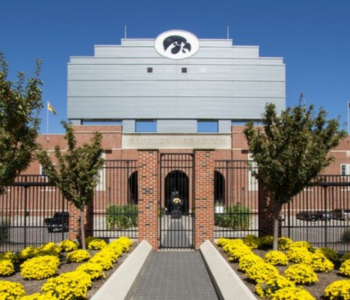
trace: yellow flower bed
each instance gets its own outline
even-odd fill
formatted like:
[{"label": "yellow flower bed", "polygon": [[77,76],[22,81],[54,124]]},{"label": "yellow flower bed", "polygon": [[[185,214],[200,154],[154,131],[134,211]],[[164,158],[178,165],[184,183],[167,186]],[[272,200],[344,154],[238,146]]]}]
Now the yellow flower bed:
[{"label": "yellow flower bed", "polygon": [[73,251],[78,250],[78,245],[73,241],[69,239],[67,239],[62,241],[61,241],[58,246],[61,250],[63,252],[69,252]]},{"label": "yellow flower bed", "polygon": [[81,250],[76,250],[71,252],[67,254],[66,260],[68,263],[75,262],[81,262],[86,261],[90,259],[90,255],[88,251],[80,249]]},{"label": "yellow flower bed", "polygon": [[323,272],[327,273],[332,270],[334,269],[334,264],[329,260],[326,257],[322,252],[316,252],[311,254],[312,258],[312,262],[311,265],[315,272]]},{"label": "yellow flower bed", "polygon": [[90,242],[89,241],[88,248],[88,249],[93,250],[100,250],[104,248],[107,244],[104,240],[100,239],[95,239]]},{"label": "yellow flower bed", "polygon": [[315,300],[315,299],[308,291],[301,287],[289,287],[278,290],[274,293],[271,298],[273,300]]},{"label": "yellow flower bed", "polygon": [[350,280],[340,280],[334,282],[326,287],[323,294],[331,300],[336,299],[340,299],[349,300],[350,298]]},{"label": "yellow flower bed", "polygon": [[293,242],[291,239],[285,237],[282,237],[278,238],[278,250],[288,250],[290,246]]},{"label": "yellow flower bed", "polygon": [[14,266],[11,260],[0,260],[0,276],[9,276],[13,274],[15,272],[14,267]]},{"label": "yellow flower bed", "polygon": [[346,261],[342,263],[339,270],[341,274],[345,276],[350,277],[350,260],[346,260]]},{"label": "yellow flower bed", "polygon": [[76,270],[85,272],[91,276],[91,280],[96,280],[101,278],[105,278],[105,274],[101,265],[100,264],[88,262],[88,263],[81,264]]},{"label": "yellow flower bed", "polygon": [[60,300],[85,299],[87,298],[87,293],[88,289],[92,287],[91,276],[83,271],[74,271],[70,272],[64,273],[54,278],[48,279],[46,283],[41,288],[43,294],[49,297],[53,296]]},{"label": "yellow flower bed", "polygon": [[41,256],[39,257],[35,257],[26,261],[20,266],[21,270],[21,276],[25,279],[26,279],[33,280],[31,279],[39,280],[50,277],[56,274],[59,264],[60,263],[58,258],[54,256]]},{"label": "yellow flower bed", "polygon": [[260,263],[257,263],[251,266],[250,268],[246,269],[246,276],[250,279],[258,283],[266,281],[271,278],[274,277],[278,276],[279,274],[278,270],[273,266],[264,262]]},{"label": "yellow flower bed", "polygon": [[286,277],[290,280],[296,283],[296,284],[311,285],[317,282],[318,280],[317,274],[316,274],[311,266],[303,264],[296,264],[287,268],[284,272],[285,277]]},{"label": "yellow flower bed", "polygon": [[263,259],[257,255],[253,254],[255,253],[250,253],[250,254],[243,256],[239,261],[239,269],[243,271],[244,272],[249,268],[255,264],[259,263],[263,263]]},{"label": "yellow flower bed", "polygon": [[276,275],[278,276],[271,277],[265,281],[261,282],[256,285],[256,289],[255,291],[259,296],[264,298],[271,299],[272,297],[278,290],[289,287],[289,288],[293,288],[295,287],[295,283],[289,280],[285,277],[280,275]]},{"label": "yellow flower bed", "polygon": [[280,251],[276,250],[272,250],[267,253],[266,254],[264,259],[266,263],[268,263],[272,265],[288,265],[288,258],[286,254]]},{"label": "yellow flower bed", "polygon": [[19,283],[15,283],[8,281],[0,281],[0,299],[5,299],[3,300],[12,299],[18,299],[26,294],[23,286]]}]

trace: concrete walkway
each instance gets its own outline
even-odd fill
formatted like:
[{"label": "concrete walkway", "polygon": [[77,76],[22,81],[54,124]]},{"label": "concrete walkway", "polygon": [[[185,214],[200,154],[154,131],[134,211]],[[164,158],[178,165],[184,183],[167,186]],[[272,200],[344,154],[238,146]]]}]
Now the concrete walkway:
[{"label": "concrete walkway", "polygon": [[157,252],[152,252],[148,258],[135,283],[128,299],[133,300],[137,300],[141,299],[148,300],[182,300],[186,299],[205,300],[218,299],[218,298],[202,258],[200,252],[196,251],[159,251]]}]

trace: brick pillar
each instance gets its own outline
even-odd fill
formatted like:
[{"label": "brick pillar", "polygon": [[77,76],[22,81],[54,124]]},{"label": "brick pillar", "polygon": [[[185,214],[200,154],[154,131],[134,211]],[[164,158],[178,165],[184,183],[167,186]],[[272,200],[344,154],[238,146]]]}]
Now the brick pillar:
[{"label": "brick pillar", "polygon": [[213,152],[210,150],[196,150],[195,153],[195,249],[199,249],[200,245],[206,240],[213,241],[214,237],[214,167]]},{"label": "brick pillar", "polygon": [[158,151],[154,150],[141,150],[139,153],[138,180],[139,197],[138,202],[138,233],[139,241],[146,240],[149,242],[154,250],[158,250],[158,216],[157,218],[158,204]]}]

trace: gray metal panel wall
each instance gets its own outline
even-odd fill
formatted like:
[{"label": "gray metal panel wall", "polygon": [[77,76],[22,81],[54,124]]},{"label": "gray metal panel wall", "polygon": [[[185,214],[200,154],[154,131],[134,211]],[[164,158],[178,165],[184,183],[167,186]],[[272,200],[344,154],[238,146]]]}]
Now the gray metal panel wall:
[{"label": "gray metal panel wall", "polygon": [[[260,119],[266,103],[271,102],[275,103],[279,111],[285,108],[285,66],[281,58],[260,58],[258,54],[258,47],[232,46],[230,40],[200,40],[201,47],[197,54],[184,60],[171,60],[160,56],[153,47],[153,40],[123,40],[123,44],[118,46],[95,46],[95,57],[72,57],[68,67],[68,119],[138,119],[142,118],[161,119],[191,120],[207,118],[224,120],[241,119]],[[162,125],[157,129],[165,130],[171,130],[165,121],[163,129]],[[147,67],[153,67],[153,73],[147,73]],[[187,73],[180,72],[183,67],[187,67]],[[183,128],[188,125],[178,123],[179,128]]]}]

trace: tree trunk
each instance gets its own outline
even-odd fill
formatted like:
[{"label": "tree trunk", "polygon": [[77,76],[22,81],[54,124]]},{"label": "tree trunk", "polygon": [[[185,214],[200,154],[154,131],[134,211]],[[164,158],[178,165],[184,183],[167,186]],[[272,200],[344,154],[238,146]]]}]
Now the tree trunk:
[{"label": "tree trunk", "polygon": [[282,207],[282,205],[278,199],[277,198],[274,202],[275,204],[274,209],[274,223],[273,242],[273,250],[277,250],[278,245],[279,231],[279,220],[280,214]]},{"label": "tree trunk", "polygon": [[85,224],[84,215],[84,208],[81,212],[80,217],[80,221],[81,241],[82,249],[86,250],[85,237],[85,229],[84,222]]}]

